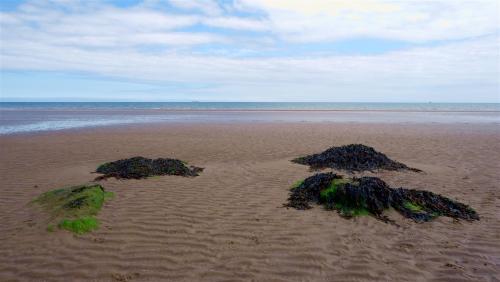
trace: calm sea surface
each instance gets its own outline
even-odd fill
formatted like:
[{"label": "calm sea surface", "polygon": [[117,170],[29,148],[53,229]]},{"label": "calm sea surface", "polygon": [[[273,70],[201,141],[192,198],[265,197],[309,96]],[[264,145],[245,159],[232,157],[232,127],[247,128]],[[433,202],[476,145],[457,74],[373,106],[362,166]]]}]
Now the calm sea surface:
[{"label": "calm sea surface", "polygon": [[4,102],[0,104],[0,135],[28,132],[58,130],[75,128],[145,123],[206,123],[215,122],[220,123],[243,122],[345,122],[376,123],[500,123],[500,103],[471,103],[467,104],[453,103],[290,103],[274,102],[268,103],[244,102],[104,102]]}]

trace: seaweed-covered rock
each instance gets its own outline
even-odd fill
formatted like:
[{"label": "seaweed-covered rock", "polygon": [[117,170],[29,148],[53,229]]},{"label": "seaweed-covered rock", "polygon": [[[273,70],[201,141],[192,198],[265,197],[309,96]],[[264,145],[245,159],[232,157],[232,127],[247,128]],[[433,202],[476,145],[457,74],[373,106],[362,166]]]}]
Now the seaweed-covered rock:
[{"label": "seaweed-covered rock", "polygon": [[344,217],[369,214],[384,221],[391,221],[382,214],[387,209],[392,207],[404,216],[418,222],[429,221],[438,216],[444,216],[471,221],[479,220],[479,216],[473,209],[466,205],[437,194],[428,191],[400,188],[391,188],[383,181],[377,177],[344,178],[332,173],[320,173],[308,178],[292,189],[288,202],[285,206],[301,209],[309,209],[311,202],[324,205],[326,209],[336,210]]},{"label": "seaweed-covered rock", "polygon": [[96,178],[96,180],[106,179],[110,177],[132,179],[139,179],[159,175],[169,175],[192,176],[190,177],[198,176],[203,169],[198,167],[191,166],[189,167],[185,165],[185,163],[179,160],[166,158],[150,159],[142,157],[135,157],[127,159],[123,159],[116,161],[103,164],[97,168],[96,172],[104,175]]},{"label": "seaweed-covered rock", "polygon": [[373,148],[360,144],[351,144],[339,147],[332,147],[320,153],[294,159],[292,162],[308,165],[313,169],[330,168],[351,171],[360,171],[381,169],[390,170],[404,170],[421,171],[414,168],[410,168],[404,164],[392,160],[382,153],[378,152]]},{"label": "seaweed-covered rock", "polygon": [[322,199],[328,208],[337,209],[343,215],[347,217],[356,215],[358,213],[368,212],[378,217],[380,217],[385,209],[389,208],[390,204],[390,198],[391,190],[386,183],[379,179],[374,177],[364,177],[357,179],[353,179],[344,183],[337,183],[334,191],[330,192],[329,196]]},{"label": "seaweed-covered rock", "polygon": [[[85,233],[98,228],[99,222],[95,217],[100,210],[107,199],[114,195],[110,192],[106,192],[102,186],[98,184],[83,185],[49,191],[42,194],[33,201],[42,206],[50,215],[50,222],[56,221],[59,228],[66,229],[79,234]],[[49,224],[48,230],[53,230],[54,225]]]},{"label": "seaweed-covered rock", "polygon": [[[293,188],[294,193],[291,194],[289,200],[289,206],[294,208],[303,210],[312,208],[309,204],[311,202],[320,202],[320,192],[326,187],[335,179],[340,179],[343,177],[332,173],[321,173],[308,178],[301,182],[297,187]],[[297,189],[300,187],[307,187],[307,189]]]},{"label": "seaweed-covered rock", "polygon": [[427,221],[435,217],[442,215],[458,219],[462,219],[470,221],[475,220],[479,220],[479,215],[471,208],[463,203],[457,202],[443,196],[428,191],[400,188],[392,190],[391,196],[392,206],[394,208],[406,217],[412,218],[416,221]]}]

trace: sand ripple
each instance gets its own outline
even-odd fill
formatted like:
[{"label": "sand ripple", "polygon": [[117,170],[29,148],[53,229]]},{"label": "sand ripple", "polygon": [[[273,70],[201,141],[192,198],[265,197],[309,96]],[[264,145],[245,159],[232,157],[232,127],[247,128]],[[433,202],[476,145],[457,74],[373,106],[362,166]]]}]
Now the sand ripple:
[{"label": "sand ripple", "polygon": [[[489,281],[500,280],[500,193],[499,186],[500,134],[492,127],[433,126],[310,124],[248,125],[174,126],[106,130],[97,129],[80,132],[45,134],[27,137],[5,136],[0,138],[1,161],[0,234],[0,281],[230,281],[241,280],[264,281]],[[369,217],[346,220],[319,207],[305,212],[281,207],[288,195],[288,187],[296,180],[311,174],[306,167],[290,163],[289,159],[334,145],[360,142],[373,146],[394,159],[424,170],[426,174],[383,172],[378,175],[392,186],[401,185],[441,193],[474,206],[482,221],[470,223],[441,218],[429,223],[417,224],[391,213],[402,227],[388,225]],[[33,206],[27,204],[35,195],[55,187],[79,184],[95,178],[89,172],[102,162],[136,155],[151,157],[176,157],[206,168],[197,178],[169,176],[140,180],[109,180],[101,182],[107,189],[116,193],[116,198],[108,202],[99,215],[102,225],[98,231],[82,236],[75,236],[67,232],[46,233],[46,218]]]}]

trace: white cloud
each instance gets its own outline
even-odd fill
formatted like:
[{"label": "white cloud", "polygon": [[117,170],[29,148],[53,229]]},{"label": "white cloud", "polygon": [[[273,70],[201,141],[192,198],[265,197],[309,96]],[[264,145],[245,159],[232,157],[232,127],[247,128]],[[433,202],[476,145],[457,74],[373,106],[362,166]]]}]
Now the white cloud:
[{"label": "white cloud", "polygon": [[417,42],[457,39],[486,35],[498,32],[499,26],[499,2],[495,0],[483,1],[458,0],[454,1],[385,1],[363,0],[354,1],[348,0],[311,0],[307,1],[293,0],[238,0],[238,7],[245,9],[249,8],[258,9],[265,12],[273,26],[273,31],[284,40],[303,42],[314,42],[329,41],[357,37],[366,37],[383,38]]},{"label": "white cloud", "polygon": [[199,10],[209,15],[218,15],[222,13],[222,10],[216,1],[208,0],[170,0],[169,2],[173,5],[179,8],[190,10],[194,9],[195,10]]},{"label": "white cloud", "polygon": [[216,17],[214,18],[208,18],[203,20],[203,24],[210,26],[223,28],[240,30],[263,31],[270,31],[271,27],[269,22],[262,20],[248,19],[244,18],[232,17]]},{"label": "white cloud", "polygon": [[[233,9],[248,9],[265,11],[265,15],[254,18],[208,12],[209,16],[197,13],[173,14],[147,5],[119,8],[98,4],[93,1],[66,1],[64,10],[55,2],[36,1],[25,4],[17,11],[0,14],[1,33],[0,66],[2,70],[38,70],[87,72],[104,76],[138,80],[179,83],[199,83],[216,85],[209,89],[203,88],[204,93],[224,97],[239,95],[239,100],[247,100],[244,95],[253,95],[255,100],[292,99],[355,100],[361,97],[388,97],[418,100],[433,97],[449,98],[450,93],[472,91],[483,100],[499,100],[500,50],[495,10],[491,10],[491,2],[459,2],[393,2],[311,1],[307,7],[300,1],[240,1],[234,4]],[[319,42],[357,36],[415,41],[458,39],[435,47],[423,47],[376,55],[296,56],[292,53],[286,56],[250,58],[230,56],[232,54],[257,53],[273,43],[276,38],[270,39],[268,33],[276,34],[286,48],[287,41]],[[192,46],[208,43],[224,43],[232,46],[212,56],[198,51]],[[220,32],[188,31],[184,29],[197,24],[230,29],[233,36]],[[265,31],[266,35],[250,38],[237,34],[238,30]],[[145,45],[159,45],[165,48],[149,53],[137,48]],[[186,9],[197,8],[200,1],[184,2]]]},{"label": "white cloud", "polygon": [[141,53],[131,50],[83,50],[72,47],[23,42],[8,42],[3,48],[1,60],[5,69],[62,70],[84,71],[109,76],[161,81],[229,83],[254,84],[266,85],[278,83],[305,84],[315,84],[334,88],[338,85],[389,85],[415,87],[461,83],[498,83],[498,55],[499,45],[495,37],[491,37],[473,42],[459,43],[433,48],[422,48],[374,56],[333,56],[317,58],[271,58],[245,59],[188,55],[189,54],[167,53],[155,55]]}]

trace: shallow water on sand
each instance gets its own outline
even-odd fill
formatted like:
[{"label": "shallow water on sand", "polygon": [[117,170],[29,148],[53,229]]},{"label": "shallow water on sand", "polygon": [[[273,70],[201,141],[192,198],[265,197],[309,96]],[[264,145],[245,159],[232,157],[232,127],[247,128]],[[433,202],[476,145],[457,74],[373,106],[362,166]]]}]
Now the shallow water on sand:
[{"label": "shallow water on sand", "polygon": [[0,135],[28,132],[61,130],[75,128],[107,126],[123,124],[172,123],[186,123],[281,122],[343,122],[368,123],[500,123],[500,104],[409,104],[387,103],[210,103],[195,103],[0,103]]}]

